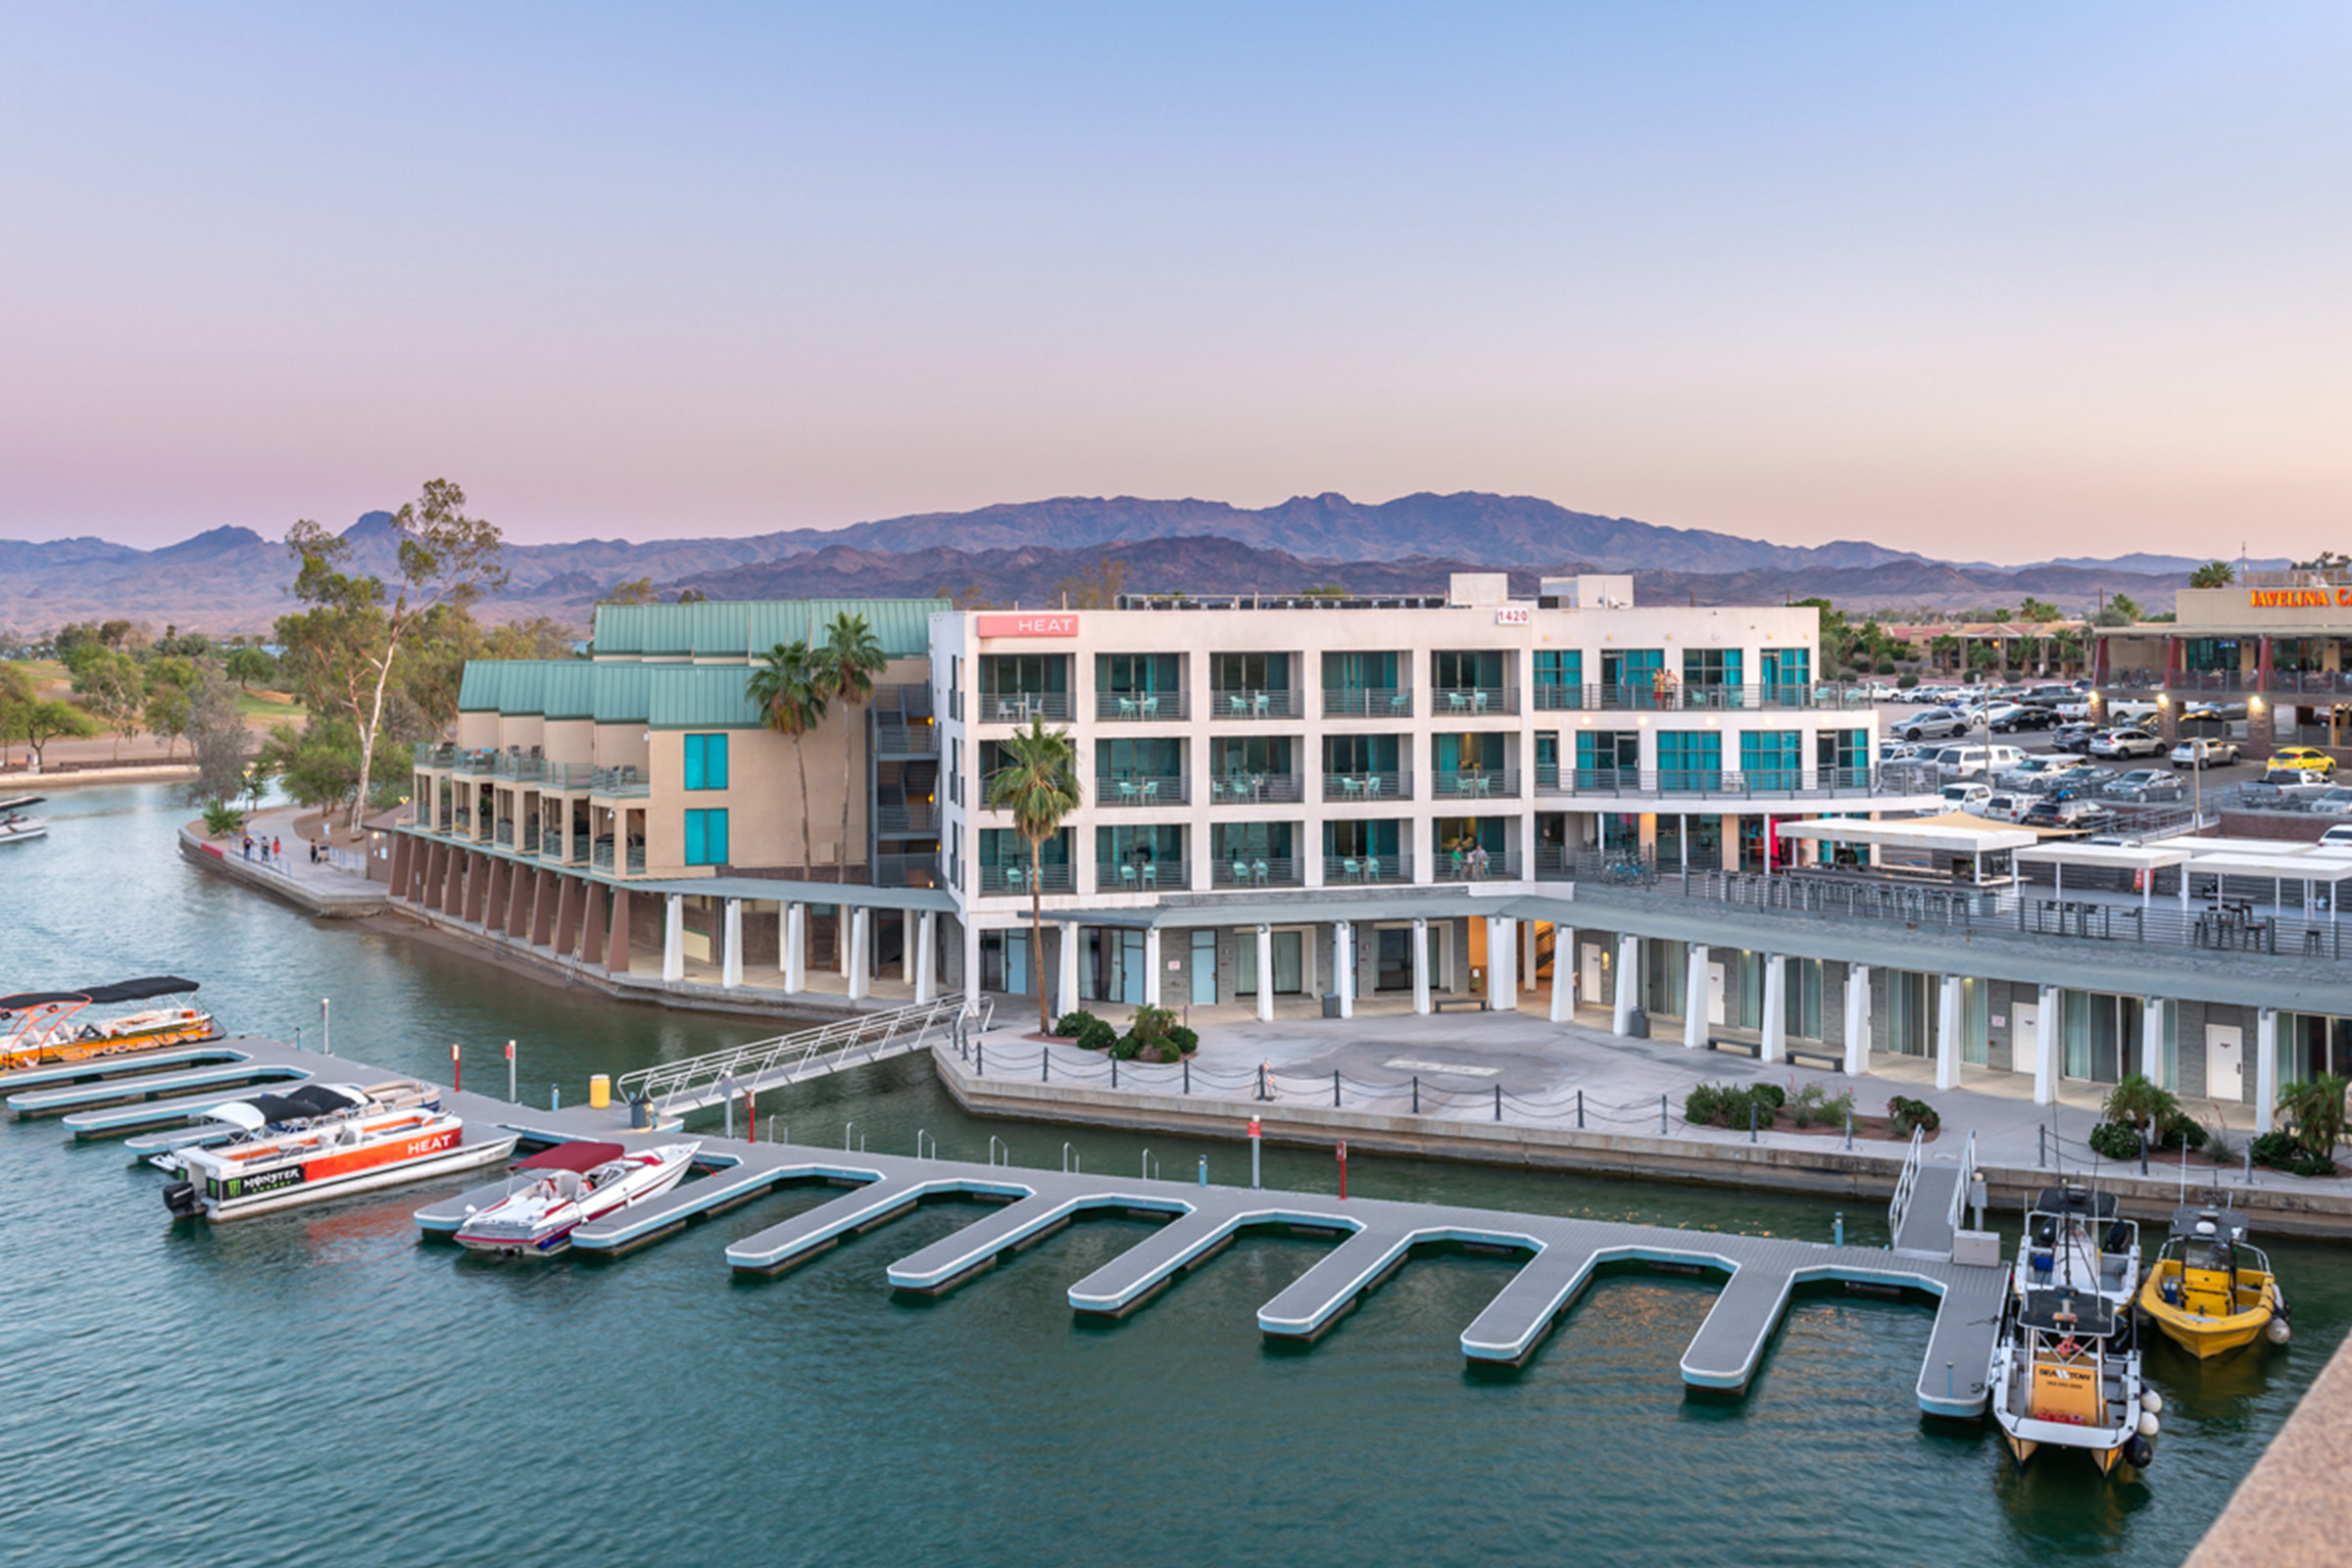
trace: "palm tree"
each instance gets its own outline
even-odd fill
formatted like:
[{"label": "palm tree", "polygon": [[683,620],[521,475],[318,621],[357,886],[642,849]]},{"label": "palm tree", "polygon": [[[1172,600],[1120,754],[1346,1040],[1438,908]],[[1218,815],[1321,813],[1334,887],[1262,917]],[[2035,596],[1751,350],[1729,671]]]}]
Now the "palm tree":
[{"label": "palm tree", "polygon": [[[821,664],[828,697],[840,701],[853,711],[870,700],[874,687],[873,676],[887,667],[887,660],[863,613],[837,612],[827,631],[827,641],[815,656]],[[842,800],[842,831],[837,847],[837,881],[846,883],[856,729],[853,724],[844,746],[844,788]]]},{"label": "palm tree", "polygon": [[799,774],[804,848],[804,875],[812,873],[812,851],[804,736],[823,721],[829,702],[820,662],[805,639],[788,644],[777,644],[765,655],[747,682],[746,698],[760,709],[769,728],[792,739]]},{"label": "palm tree", "polygon": [[2345,1100],[2348,1080],[2340,1076],[2323,1075],[2280,1091],[2278,1109],[2291,1125],[2294,1141],[2306,1154],[2316,1159],[2331,1157],[2333,1148],[2341,1141],[2346,1123]]},{"label": "palm tree", "polygon": [[1016,832],[1029,844],[1031,864],[1033,968],[1037,975],[1041,1034],[1051,1030],[1052,1018],[1042,967],[1042,846],[1082,804],[1081,784],[1076,771],[1076,750],[1067,730],[1047,730],[1042,718],[1033,718],[1029,730],[1013,732],[1001,746],[1008,762],[987,781],[987,805],[992,808],[1010,810]]}]

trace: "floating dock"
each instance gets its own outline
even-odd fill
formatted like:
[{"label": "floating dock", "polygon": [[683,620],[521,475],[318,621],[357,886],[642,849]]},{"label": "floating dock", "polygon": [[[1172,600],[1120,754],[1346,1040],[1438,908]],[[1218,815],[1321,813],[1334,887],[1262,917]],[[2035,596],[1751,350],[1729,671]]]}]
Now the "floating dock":
[{"label": "floating dock", "polygon": [[[621,1254],[684,1231],[692,1224],[784,1189],[823,1184],[848,1190],[727,1246],[723,1261],[738,1275],[779,1274],[936,1199],[974,1200],[1000,1205],[950,1235],[889,1264],[884,1275],[894,1290],[933,1296],[952,1290],[1084,1216],[1111,1214],[1154,1220],[1161,1228],[1067,1288],[1072,1312],[1106,1319],[1128,1315],[1245,1234],[1275,1232],[1333,1240],[1332,1250],[1256,1311],[1259,1331],[1269,1339],[1312,1343],[1422,1250],[1466,1248],[1519,1258],[1520,1268],[1459,1336],[1458,1353],[1475,1365],[1523,1366],[1602,1269],[1646,1267],[1721,1280],[1721,1293],[1680,1361],[1687,1387],[1732,1395],[1747,1390],[1798,1289],[1840,1285],[1931,1299],[1936,1316],[1914,1393],[1921,1410],[1971,1420],[1986,1409],[1985,1378],[2007,1281],[2006,1269],[1952,1261],[1951,1200],[1962,1175],[1956,1166],[1923,1166],[1893,1250],[1431,1204],[1051,1171],[705,1137],[695,1174],[672,1191],[576,1230],[571,1245],[582,1253]],[[229,1097],[219,1085],[312,1077],[364,1081],[397,1076],[343,1059],[250,1040],[238,1042],[240,1080],[212,1080],[222,1068],[156,1072],[139,1088],[119,1078],[11,1097],[40,1102],[33,1114],[67,1111],[96,1132],[159,1126]],[[442,1099],[471,1123],[538,1145],[587,1137],[635,1144],[667,1140],[668,1132],[619,1130],[620,1108],[543,1111],[451,1090]],[[454,1234],[468,1210],[504,1196],[503,1181],[432,1201],[416,1213],[426,1235]]]}]

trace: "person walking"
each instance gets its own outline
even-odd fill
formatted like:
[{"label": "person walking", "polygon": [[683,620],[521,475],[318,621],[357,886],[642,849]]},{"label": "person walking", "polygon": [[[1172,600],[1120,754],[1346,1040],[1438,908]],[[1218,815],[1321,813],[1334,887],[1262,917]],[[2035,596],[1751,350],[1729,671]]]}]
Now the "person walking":
[{"label": "person walking", "polygon": [[270,842],[271,847],[270,852],[272,859],[282,865],[282,839],[273,837]]},{"label": "person walking", "polygon": [[249,861],[253,859],[253,849],[254,843],[251,833],[246,833],[242,840],[242,850],[243,858]]}]

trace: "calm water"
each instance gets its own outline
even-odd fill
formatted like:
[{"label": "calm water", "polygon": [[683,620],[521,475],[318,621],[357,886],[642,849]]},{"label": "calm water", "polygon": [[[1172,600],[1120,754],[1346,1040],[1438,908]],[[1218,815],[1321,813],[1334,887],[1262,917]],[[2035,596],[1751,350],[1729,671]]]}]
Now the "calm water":
[{"label": "calm water", "polygon": [[[2352,1321],[2341,1248],[2274,1245],[2295,1305],[2296,1343],[2205,1366],[2156,1346],[2149,1362],[2169,1404],[2157,1462],[2141,1481],[2111,1485],[2071,1459],[2017,1471],[1991,1432],[1924,1422],[1910,1400],[1931,1319],[1921,1307],[1828,1298],[1799,1302],[1748,1398],[1687,1398],[1675,1368],[1713,1297],[1704,1285],[1631,1275],[1598,1284],[1522,1374],[1466,1371],[1455,1340],[1508,1275],[1508,1264],[1457,1256],[1415,1262],[1311,1351],[1269,1348],[1253,1312],[1321,1254],[1312,1242],[1247,1241],[1120,1326],[1074,1323],[1062,1292],[1146,1230],[1112,1220],[1078,1226],[938,1302],[894,1300],[881,1270],[974,1211],[930,1207],[774,1281],[733,1281],[722,1246],[822,1198],[778,1195],[627,1259],[514,1268],[420,1245],[410,1215],[429,1187],[208,1230],[167,1225],[154,1173],[41,1123],[0,1127],[0,1359],[13,1373],[0,1513],[9,1561],[286,1564],[715,1562],[1202,1563],[1580,1561],[1810,1564],[1871,1551],[1916,1563],[2179,1562]],[[477,1088],[499,1082],[503,1041],[519,1040],[525,1099],[584,1095],[586,1077],[769,1032],[756,1023],[676,1016],[534,983],[393,934],[311,919],[178,862],[169,792],[143,787],[64,794],[49,842],[3,852],[0,989],[83,984],[165,970],[194,977],[232,1028],[315,1039],[318,998],[332,996],[337,1054],[436,1076],[459,1040]],[[1238,1147],[962,1117],[914,1060],[804,1087],[773,1106],[799,1140],[909,1152],[921,1128],[950,1155],[983,1159],[993,1132],[1026,1164],[1057,1167],[1065,1139],[1092,1169],[1133,1169],[1146,1144],[1170,1176],[1208,1156],[1212,1181],[1248,1179]],[[1834,1204],[1788,1198],[1358,1158],[1350,1186],[1367,1193],[1827,1239]],[[1328,1157],[1269,1151],[1268,1185],[1329,1186]],[[1883,1216],[1848,1214],[1851,1235],[1883,1241]]]}]

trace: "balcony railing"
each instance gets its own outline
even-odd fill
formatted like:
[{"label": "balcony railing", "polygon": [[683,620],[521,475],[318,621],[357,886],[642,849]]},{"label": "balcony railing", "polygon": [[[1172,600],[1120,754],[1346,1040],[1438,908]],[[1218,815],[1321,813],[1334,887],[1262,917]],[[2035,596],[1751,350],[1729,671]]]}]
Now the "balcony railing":
[{"label": "balcony railing", "polygon": [[1519,794],[1519,774],[1517,768],[1439,770],[1433,774],[1433,799],[1441,803],[1464,800],[1516,799]]},{"label": "balcony railing", "polygon": [[447,831],[458,834],[470,835],[472,820],[470,810],[463,807],[453,808],[449,815],[449,823]]},{"label": "balcony railing", "polygon": [[1160,692],[1098,692],[1097,717],[1101,719],[1133,721],[1181,720],[1189,717],[1188,693],[1180,689]]},{"label": "balcony railing", "polygon": [[1323,778],[1323,800],[1350,803],[1378,804],[1388,801],[1412,799],[1412,774],[1406,770],[1351,773],[1324,773]]},{"label": "balcony railing", "polygon": [[1941,781],[1925,782],[1922,770],[1896,763],[1881,768],[1809,768],[1738,771],[1718,768],[1648,770],[1595,768],[1580,769],[1542,765],[1536,770],[1535,791],[1539,797],[1587,796],[1615,797],[1700,794],[1741,799],[1783,799],[1846,795],[1913,795],[1937,793]]},{"label": "balcony railing", "polygon": [[1212,886],[1217,888],[1298,887],[1302,882],[1302,871],[1296,858],[1284,856],[1222,856],[1211,861]]},{"label": "balcony railing", "polygon": [[513,848],[514,841],[514,822],[510,818],[501,818],[496,821],[493,833],[492,842],[498,845]]},{"label": "balcony railing", "polygon": [[920,757],[937,756],[940,747],[938,726],[933,723],[907,720],[896,713],[876,714],[875,741],[877,754],[886,757]]},{"label": "balcony railing", "polygon": [[938,832],[940,823],[940,813],[937,805],[927,802],[879,805],[875,810],[876,832],[884,836]]},{"label": "balcony railing", "polygon": [[935,888],[941,885],[939,855],[935,852],[927,854],[884,854],[873,857],[870,874],[872,885],[879,887],[906,888]]},{"label": "balcony railing", "polygon": [[1165,860],[1098,862],[1097,875],[1098,890],[1104,893],[1121,892],[1131,893],[1170,889],[1186,889],[1189,885],[1187,868],[1181,859],[1171,858]]},{"label": "balcony railing", "polygon": [[1585,699],[1588,688],[1580,684],[1568,683],[1548,683],[1539,680],[1532,689],[1532,705],[1535,711],[1575,710],[1587,706]]},{"label": "balcony railing", "polygon": [[1365,856],[1326,856],[1324,861],[1324,882],[1330,886],[1357,883],[1401,883],[1411,880],[1408,858],[1400,855]]},{"label": "balcony railing", "polygon": [[454,745],[424,741],[413,742],[413,756],[416,765],[431,767],[447,767],[453,764],[458,750]]},{"label": "balcony railing", "polygon": [[1435,868],[1435,880],[1442,883],[1497,880],[1517,880],[1520,875],[1520,852],[1507,850],[1502,852],[1488,852],[1483,858],[1475,852],[1440,852]]},{"label": "balcony railing", "polygon": [[1518,710],[1518,690],[1514,687],[1491,688],[1434,688],[1431,697],[1432,717],[1443,718],[1495,714],[1515,714]]},{"label": "balcony railing", "polygon": [[978,699],[980,722],[1024,724],[1038,718],[1067,721],[1072,713],[1071,700],[1068,692],[1004,692],[981,694]]},{"label": "balcony railing", "polygon": [[1187,780],[1181,775],[1138,775],[1097,780],[1094,804],[1105,808],[1137,808],[1188,804]]},{"label": "balcony railing", "polygon": [[1854,709],[1871,707],[1875,702],[1866,686],[1820,682],[1691,686],[1679,681],[1588,685],[1583,689],[1581,702],[1569,702],[1564,696],[1574,688],[1553,688],[1564,695],[1556,706],[1608,710],[1688,710]]},{"label": "balcony railing", "polygon": [[2184,670],[2167,677],[2161,670],[2133,669],[2113,672],[2101,683],[2103,689],[2114,691],[2168,691],[2207,694],[2267,694],[2289,698],[2306,696],[2332,699],[2352,696],[2352,671],[2273,671],[2266,677],[2256,670]]},{"label": "balcony railing", "polygon": [[1410,717],[1413,712],[1413,694],[1410,689],[1389,688],[1366,688],[1341,689],[1325,688],[1322,694],[1323,711],[1326,717]]},{"label": "balcony railing", "polygon": [[563,836],[559,833],[550,832],[541,834],[538,840],[537,853],[541,858],[561,863],[565,860],[566,851]]},{"label": "balcony railing", "polygon": [[495,760],[494,773],[497,778],[513,781],[535,781],[542,779],[546,765],[543,755],[529,755],[500,754]]},{"label": "balcony railing", "polygon": [[1297,803],[1304,800],[1304,780],[1299,774],[1228,772],[1223,777],[1211,776],[1208,781],[1211,805],[1253,805],[1271,803]]},{"label": "balcony railing", "polygon": [[644,797],[649,794],[650,786],[637,767],[630,765],[617,767],[593,769],[589,788],[593,795],[614,798]]},{"label": "balcony railing", "polygon": [[[978,892],[982,894],[1005,894],[1026,896],[1032,891],[1031,868],[1024,864],[983,864],[978,867]],[[1067,894],[1072,888],[1071,867],[1067,864],[1047,863],[1040,868],[1036,885],[1038,890],[1050,894]]]},{"label": "balcony railing", "polygon": [[457,753],[451,766],[455,773],[476,776],[493,776],[504,754],[489,750],[465,750]]},{"label": "balcony railing", "polygon": [[[610,872],[615,871],[614,845],[609,841],[601,841],[594,846],[590,862],[593,868]],[[646,852],[642,845],[631,845],[621,862],[623,868],[619,874],[630,875],[642,875],[646,868]]]},{"label": "balcony railing", "polygon": [[1297,690],[1237,690],[1217,689],[1212,691],[1210,717],[1221,720],[1296,719],[1301,716],[1300,693]]}]

